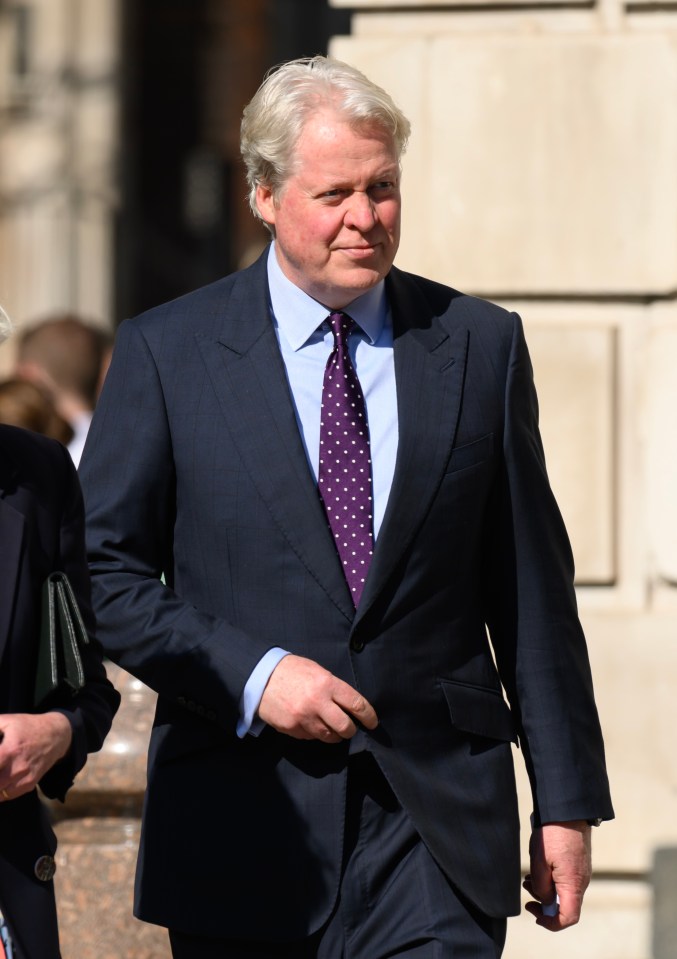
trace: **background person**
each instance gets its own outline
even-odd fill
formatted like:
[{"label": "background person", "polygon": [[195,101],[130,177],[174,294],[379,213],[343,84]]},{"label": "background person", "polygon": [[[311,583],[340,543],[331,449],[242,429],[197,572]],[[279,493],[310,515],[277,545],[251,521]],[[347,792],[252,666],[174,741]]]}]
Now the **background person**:
[{"label": "background person", "polygon": [[[47,797],[63,800],[89,753],[100,748],[119,703],[119,696],[105,676],[100,647],[92,636],[90,644],[81,651],[87,683],[76,697],[45,712],[35,712],[33,706],[43,582],[52,571],[64,571],[71,581],[91,636],[94,625],[89,599],[89,579],[84,550],[84,521],[81,495],[73,463],[63,446],[53,440],[12,426],[0,425],[0,837],[0,907],[13,942],[15,959],[60,959],[53,881],[56,840],[36,790],[38,785]],[[0,339],[5,339],[10,328],[4,314],[0,314]]]},{"label": "background person", "polygon": [[66,445],[73,439],[73,431],[67,422],[60,417],[47,393],[33,382],[19,378],[10,378],[0,382],[0,423],[17,426],[51,437]]},{"label": "background person", "polygon": [[18,336],[15,374],[35,383],[47,392],[60,416],[71,426],[74,435],[67,446],[75,464],[79,463],[101,384],[102,368],[109,358],[110,334],[70,313],[51,317],[29,327]]},{"label": "background person", "polygon": [[[94,595],[110,657],[158,691],[136,890],[136,915],[169,928],[174,957],[264,957],[380,959],[393,956],[494,958],[502,954],[507,916],[519,911],[520,849],[511,742],[518,737],[530,776],[534,803],[530,889],[537,923],[555,931],[577,922],[590,873],[590,820],[613,816],[586,649],[576,611],[570,546],[546,476],[530,362],[518,316],[393,267],[400,231],[400,158],[410,126],[386,93],[344,64],[321,57],[285,64],[269,76],[243,114],[242,143],[253,211],[269,226],[275,242],[253,266],[122,325],[82,463]],[[542,913],[557,891],[562,902],[557,916]]]}]

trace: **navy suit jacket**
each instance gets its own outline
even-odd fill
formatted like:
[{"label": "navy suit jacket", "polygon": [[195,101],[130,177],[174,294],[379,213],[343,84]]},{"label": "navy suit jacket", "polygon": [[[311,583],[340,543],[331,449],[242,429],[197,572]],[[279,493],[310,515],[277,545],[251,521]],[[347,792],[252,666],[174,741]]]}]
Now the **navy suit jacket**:
[{"label": "navy suit jacket", "polygon": [[393,268],[386,281],[392,310],[400,441],[392,490],[359,608],[354,609],[304,451],[270,314],[264,257],[251,267],[122,325],[81,467],[88,517],[90,564],[103,644],[113,659],[158,691],[136,891],[136,914],[147,920],[204,935],[293,939],[317,929],[332,910],[340,875],[348,746],[294,740],[268,728],[257,738],[235,736],[239,696],[253,668],[268,648],[278,645],[315,660],[362,691],[375,708],[381,725],[365,738],[398,797],[449,879],[485,912],[503,916],[519,911],[519,850],[512,745],[519,738],[532,782],[536,817],[542,821],[612,816],[584,637],[577,618],[570,547],[548,483],[537,425],[537,404],[520,319],[490,304]]},{"label": "navy suit jacket", "polygon": [[[89,594],[89,579],[85,555],[83,503],[75,471],[68,452],[57,442],[21,429],[0,424],[0,713],[32,712],[41,606],[41,589],[47,575],[57,569],[68,574],[91,635],[94,630]],[[55,854],[56,841],[44,809],[35,791],[0,804],[0,903],[15,940],[17,958],[55,959],[59,954],[52,882],[40,882],[33,869],[40,856]],[[87,684],[78,696],[59,707],[72,724],[73,736],[71,751],[44,776],[39,785],[47,797],[63,799],[90,752],[100,748],[119,703],[119,696],[106,677],[98,644],[93,639],[82,653]]]}]

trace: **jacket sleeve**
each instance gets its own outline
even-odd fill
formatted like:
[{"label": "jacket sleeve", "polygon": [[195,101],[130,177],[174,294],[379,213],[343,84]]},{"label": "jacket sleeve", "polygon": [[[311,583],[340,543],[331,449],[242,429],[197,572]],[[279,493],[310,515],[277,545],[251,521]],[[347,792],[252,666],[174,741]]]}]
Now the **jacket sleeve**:
[{"label": "jacket sleeve", "polygon": [[40,784],[44,793],[51,798],[63,799],[79,770],[85,765],[87,754],[100,749],[119,705],[120,696],[107,678],[102,659],[102,649],[96,638],[96,626],[91,607],[89,576],[85,556],[84,511],[81,493],[75,469],[69,455],[63,447],[57,447],[57,455],[62,461],[55,464],[55,476],[63,476],[62,512],[59,518],[58,554],[53,567],[66,573],[72,585],[86,624],[91,641],[81,651],[86,681],[83,689],[71,702],[59,709],[70,721],[73,733],[72,744],[68,754],[45,775]]},{"label": "jacket sleeve", "polygon": [[501,677],[520,729],[520,741],[531,783],[536,823],[613,817],[604,758],[604,746],[595,703],[587,649],[576,606],[573,559],[566,530],[549,484],[538,424],[538,406],[530,360],[520,320],[516,316],[506,374],[502,465],[494,493],[493,521],[488,525],[486,617]]},{"label": "jacket sleeve", "polygon": [[80,469],[86,505],[88,548],[93,594],[101,640],[110,658],[161,695],[168,702],[185,706],[220,725],[228,734],[235,736],[240,695],[254,667],[271,645],[196,606],[174,590],[175,566],[183,562],[200,563],[200,557],[174,556],[174,533],[177,523],[189,522],[190,498],[200,496],[201,476],[182,477],[182,485],[177,484],[170,418],[180,415],[180,393],[192,385],[185,382],[179,346],[161,341],[155,352],[176,351],[162,357],[163,380],[156,356],[135,320],[121,325],[105,387],[94,417]]}]

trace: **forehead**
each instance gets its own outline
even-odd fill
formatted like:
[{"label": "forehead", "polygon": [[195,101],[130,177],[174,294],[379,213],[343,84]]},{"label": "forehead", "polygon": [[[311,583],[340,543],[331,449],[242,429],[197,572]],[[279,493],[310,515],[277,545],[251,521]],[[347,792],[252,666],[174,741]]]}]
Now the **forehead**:
[{"label": "forehead", "polygon": [[296,143],[293,155],[293,172],[298,173],[304,170],[334,170],[338,173],[343,169],[354,169],[359,166],[368,167],[399,167],[399,158],[393,136],[390,132],[375,122],[352,123],[336,111],[324,109],[313,114],[306,122]]}]

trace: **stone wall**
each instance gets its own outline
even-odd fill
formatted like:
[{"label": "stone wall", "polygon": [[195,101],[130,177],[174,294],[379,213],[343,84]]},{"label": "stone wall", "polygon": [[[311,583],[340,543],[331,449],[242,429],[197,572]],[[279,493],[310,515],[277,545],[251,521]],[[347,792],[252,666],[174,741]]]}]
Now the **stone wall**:
[{"label": "stone wall", "polygon": [[[29,322],[60,310],[70,310],[106,325],[112,324],[112,294],[113,214],[116,202],[114,181],[117,121],[118,0],[28,0],[9,2],[0,2],[0,300],[16,323]],[[0,372],[10,367],[9,345],[0,356]]]},{"label": "stone wall", "polygon": [[[618,819],[593,834],[597,875],[586,901],[585,920],[578,928],[548,939],[524,916],[512,922],[505,959],[524,959],[547,950],[552,959],[648,959],[651,952],[651,869],[655,847],[676,845],[677,758],[672,735],[677,663],[677,376],[677,4],[611,1],[529,3],[471,0],[462,4],[388,0],[333,0],[335,5],[354,8],[352,36],[335,38],[330,52],[364,70],[393,94],[414,125],[403,174],[404,223],[398,265],[501,303],[523,315],[534,363],[549,472],[571,535],[576,560],[579,606],[588,637]],[[525,776],[519,785],[525,816],[530,809]]]}]

